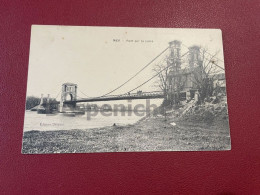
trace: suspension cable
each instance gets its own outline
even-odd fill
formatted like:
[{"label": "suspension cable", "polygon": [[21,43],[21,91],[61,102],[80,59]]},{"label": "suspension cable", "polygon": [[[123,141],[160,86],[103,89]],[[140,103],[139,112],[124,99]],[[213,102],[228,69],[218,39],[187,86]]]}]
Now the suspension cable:
[{"label": "suspension cable", "polygon": [[167,66],[155,75],[140,85],[133,89],[127,92],[126,94],[131,92],[139,88],[150,81],[151,80],[160,74],[160,73],[170,67]]},{"label": "suspension cable", "polygon": [[[131,92],[139,88],[150,81],[151,80],[160,74],[160,73],[168,68],[169,68],[168,64],[167,66],[152,77],[140,85],[133,89],[127,92],[126,94]],[[186,56],[185,55],[189,52],[187,52],[185,53],[180,57]]]},{"label": "suspension cable", "polygon": [[117,90],[133,79],[135,77],[146,68],[150,65],[160,56],[170,47],[168,47],[165,49],[158,55],[146,65],[134,75],[122,84],[113,90],[112,90],[109,92],[99,97],[102,97],[110,94]]},{"label": "suspension cable", "polygon": [[84,95],[85,96],[91,98],[91,97],[85,94],[85,93],[78,89],[78,91]]},{"label": "suspension cable", "polygon": [[[205,57],[204,56],[205,59],[212,62],[212,64],[213,64],[223,70],[225,70],[225,69],[214,62]],[[217,59],[223,62],[224,62],[224,61],[216,57],[213,57],[215,56],[209,53],[210,52],[205,51],[205,53],[207,53],[212,57]],[[189,49],[189,47],[182,43],[182,45]],[[200,50],[198,51],[202,54],[203,54]]]},{"label": "suspension cable", "polygon": [[61,92],[61,90],[60,90],[55,98],[56,99],[57,99]]}]

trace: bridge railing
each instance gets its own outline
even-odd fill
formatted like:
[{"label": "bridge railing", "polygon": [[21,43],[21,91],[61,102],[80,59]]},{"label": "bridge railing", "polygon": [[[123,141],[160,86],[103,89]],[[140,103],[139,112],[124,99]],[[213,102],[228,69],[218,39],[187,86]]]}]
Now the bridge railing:
[{"label": "bridge railing", "polygon": [[102,99],[106,98],[121,97],[128,97],[131,96],[129,97],[133,96],[131,97],[135,96],[133,97],[139,96],[143,96],[156,95],[160,95],[164,93],[161,91],[153,91],[151,92],[141,92],[125,94],[113,95],[102,96],[98,97],[86,98],[80,98],[83,99]]}]

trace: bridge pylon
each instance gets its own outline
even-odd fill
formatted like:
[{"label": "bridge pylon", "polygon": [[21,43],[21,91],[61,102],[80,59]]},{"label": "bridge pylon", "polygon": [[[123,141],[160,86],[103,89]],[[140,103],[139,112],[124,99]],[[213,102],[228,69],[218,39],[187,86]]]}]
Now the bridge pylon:
[{"label": "bridge pylon", "polygon": [[62,84],[61,98],[60,102],[60,106],[59,110],[60,112],[64,112],[64,109],[69,108],[67,109],[71,108],[75,108],[76,107],[76,103],[74,104],[72,104],[68,105],[63,103],[66,101],[76,101],[77,99],[77,84],[71,83],[66,83]]},{"label": "bridge pylon", "polygon": [[44,106],[43,105],[43,94],[41,94],[40,104],[37,106],[37,113],[40,114],[46,113],[46,110]]}]

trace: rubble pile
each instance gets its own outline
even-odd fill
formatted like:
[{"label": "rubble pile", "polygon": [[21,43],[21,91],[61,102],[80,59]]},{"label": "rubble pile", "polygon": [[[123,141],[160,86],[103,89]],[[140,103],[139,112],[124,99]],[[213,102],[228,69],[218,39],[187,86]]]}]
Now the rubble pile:
[{"label": "rubble pile", "polygon": [[195,104],[190,107],[181,117],[182,120],[193,122],[202,122],[210,124],[223,121],[228,121],[228,115],[226,98],[223,97],[218,100],[217,100],[213,98],[208,102],[198,105]]}]

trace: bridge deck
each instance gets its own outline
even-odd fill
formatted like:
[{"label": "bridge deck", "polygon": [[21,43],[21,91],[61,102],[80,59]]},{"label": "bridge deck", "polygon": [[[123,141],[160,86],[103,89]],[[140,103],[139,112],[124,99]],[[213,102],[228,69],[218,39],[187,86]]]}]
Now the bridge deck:
[{"label": "bridge deck", "polygon": [[158,92],[154,93],[150,93],[134,94],[126,95],[128,94],[120,95],[108,96],[92,98],[88,98],[80,99],[73,101],[66,101],[63,103],[67,104],[70,104],[84,102],[89,102],[106,101],[123,100],[143,99],[155,99],[164,98],[164,94],[161,92]]}]

